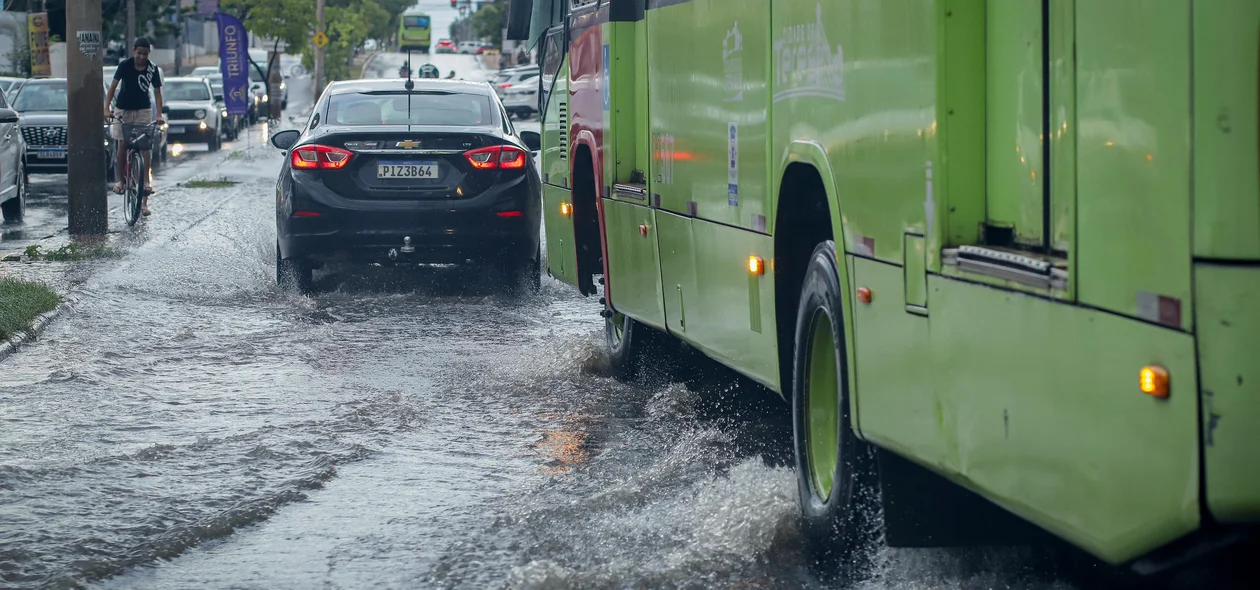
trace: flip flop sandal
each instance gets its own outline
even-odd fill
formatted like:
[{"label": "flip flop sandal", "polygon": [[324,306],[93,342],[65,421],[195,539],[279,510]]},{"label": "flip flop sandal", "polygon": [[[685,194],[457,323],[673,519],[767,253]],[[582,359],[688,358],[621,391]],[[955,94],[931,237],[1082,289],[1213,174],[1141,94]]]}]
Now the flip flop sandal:
[{"label": "flip flop sandal", "polygon": [[143,196],[149,196],[153,194],[154,190],[150,187],[146,186],[143,191]]},{"label": "flip flop sandal", "polygon": [[113,187],[112,186],[112,191],[116,194],[123,195],[124,191],[123,187],[117,185]]},{"label": "flip flop sandal", "polygon": [[147,217],[151,215],[151,211],[150,211],[146,209],[142,211],[142,215],[145,217]]}]

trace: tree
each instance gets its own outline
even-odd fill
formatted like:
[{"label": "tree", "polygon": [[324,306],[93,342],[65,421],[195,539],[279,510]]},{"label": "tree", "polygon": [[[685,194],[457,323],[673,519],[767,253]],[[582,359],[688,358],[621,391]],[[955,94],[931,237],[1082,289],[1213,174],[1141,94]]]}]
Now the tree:
[{"label": "tree", "polygon": [[312,2],[308,0],[220,0],[220,11],[237,16],[249,32],[255,35],[283,42],[290,51],[306,46],[315,32],[315,17]]}]

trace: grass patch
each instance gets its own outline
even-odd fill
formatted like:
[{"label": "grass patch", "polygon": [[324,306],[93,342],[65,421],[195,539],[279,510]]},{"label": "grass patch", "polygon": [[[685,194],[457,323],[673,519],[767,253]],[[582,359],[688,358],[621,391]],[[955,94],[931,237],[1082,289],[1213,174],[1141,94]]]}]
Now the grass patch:
[{"label": "grass patch", "polygon": [[236,181],[229,180],[223,176],[217,179],[203,179],[186,182],[183,186],[195,189],[207,189],[228,188],[237,184]]},{"label": "grass patch", "polygon": [[28,246],[23,253],[29,260],[62,261],[74,261],[101,258],[109,258],[121,256],[121,252],[117,249],[99,245],[91,246],[82,246],[73,242],[62,246],[55,250],[45,251],[38,245]]},{"label": "grass patch", "polygon": [[0,278],[0,340],[4,340],[20,332],[30,330],[35,319],[40,315],[56,308],[60,302],[60,297],[48,287],[39,283],[14,279]]}]

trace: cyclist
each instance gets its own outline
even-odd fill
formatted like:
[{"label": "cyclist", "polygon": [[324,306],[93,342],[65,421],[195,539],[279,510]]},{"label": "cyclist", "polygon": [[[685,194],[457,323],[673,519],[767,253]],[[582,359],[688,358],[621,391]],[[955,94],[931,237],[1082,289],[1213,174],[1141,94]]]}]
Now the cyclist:
[{"label": "cyclist", "polygon": [[446,79],[455,79],[457,74],[455,70],[451,70]]},{"label": "cyclist", "polygon": [[409,62],[405,62],[400,68],[399,73],[399,78],[409,78],[411,74],[411,70]]},{"label": "cyclist", "polygon": [[[108,91],[106,101],[106,119],[111,116],[109,105],[114,105],[113,116],[116,122],[111,126],[111,137],[122,143],[124,138],[122,125],[145,125],[155,121],[160,126],[164,121],[161,116],[163,101],[161,75],[156,65],[148,59],[151,51],[151,44],[146,38],[140,37],[135,40],[133,47],[133,56],[119,63]],[[117,154],[116,169],[120,176],[118,184],[114,188],[115,193],[122,194],[124,189],[121,173],[125,166],[126,150],[120,145]],[[141,214],[149,216],[148,198],[153,189],[146,183]],[[144,168],[141,172],[147,176],[151,163],[151,151],[144,151]],[[151,90],[157,105],[152,104],[149,97]],[[117,92],[117,104],[113,103]]]}]

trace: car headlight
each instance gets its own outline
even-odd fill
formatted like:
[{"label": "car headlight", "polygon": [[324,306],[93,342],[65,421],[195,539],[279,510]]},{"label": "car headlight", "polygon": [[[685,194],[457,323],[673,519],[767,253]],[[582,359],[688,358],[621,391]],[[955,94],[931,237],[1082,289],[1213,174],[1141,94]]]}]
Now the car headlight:
[{"label": "car headlight", "polygon": [[200,110],[195,111],[195,117],[199,119],[204,119],[206,115],[206,111],[204,110],[198,109]]},{"label": "car headlight", "polygon": [[221,117],[225,117],[224,118],[228,117],[228,114],[226,110],[221,110]]},{"label": "car headlight", "polygon": [[263,102],[267,102],[269,101],[269,97],[265,94],[261,96],[261,98]]}]

